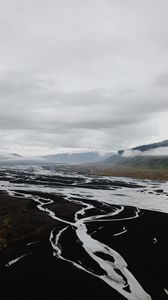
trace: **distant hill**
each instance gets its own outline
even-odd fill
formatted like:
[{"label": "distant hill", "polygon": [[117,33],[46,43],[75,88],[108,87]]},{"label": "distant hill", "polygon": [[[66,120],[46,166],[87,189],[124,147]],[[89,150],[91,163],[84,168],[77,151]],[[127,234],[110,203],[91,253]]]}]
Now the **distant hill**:
[{"label": "distant hill", "polygon": [[14,153],[10,153],[0,152],[0,161],[9,160],[15,160],[21,158],[22,156],[18,154]]},{"label": "distant hill", "polygon": [[108,158],[111,154],[107,154],[107,153],[102,154],[97,151],[91,151],[83,152],[85,151],[81,152],[61,153],[60,153],[49,155],[33,157],[33,156],[27,157],[29,156],[22,157],[21,155],[14,153],[6,153],[0,152],[0,163],[3,164],[37,164],[48,164],[46,163],[53,164],[79,164],[96,163],[101,162]]},{"label": "distant hill", "polygon": [[95,151],[87,151],[89,152],[84,152],[76,153],[78,152],[66,153],[61,153],[50,155],[43,156],[42,158],[46,161],[50,163],[56,163],[67,164],[86,163],[93,163],[103,161],[111,154],[100,154],[99,152]]}]

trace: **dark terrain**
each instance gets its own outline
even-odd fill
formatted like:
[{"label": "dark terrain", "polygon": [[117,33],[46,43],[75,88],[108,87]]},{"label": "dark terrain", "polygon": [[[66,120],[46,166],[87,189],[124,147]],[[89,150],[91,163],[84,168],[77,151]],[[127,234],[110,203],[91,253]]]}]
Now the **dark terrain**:
[{"label": "dark terrain", "polygon": [[[85,216],[93,218],[101,212],[105,219],[107,215],[118,207],[114,205],[105,205],[95,200],[78,197],[78,204],[68,200],[59,193],[59,187],[71,187],[76,178],[65,176],[35,175],[29,171],[6,171],[2,170],[1,175],[2,180],[13,184],[14,195],[8,194],[5,190],[0,192],[0,268],[1,298],[6,299],[67,299],[92,299],[117,300],[126,299],[122,295],[98,278],[77,268],[71,263],[54,256],[49,237],[52,230],[59,231],[63,226],[61,222],[52,218],[49,214],[38,209],[38,203],[33,199],[51,199],[52,203],[44,205],[58,217],[69,222],[73,222],[75,213],[83,208],[83,203],[92,204],[94,208],[88,210]],[[123,211],[118,215],[111,216],[107,222],[101,221],[87,223],[87,229],[90,236],[98,241],[107,245],[122,255],[128,264],[128,268],[146,292],[150,295],[153,300],[162,300],[167,299],[166,289],[168,288],[167,276],[168,262],[168,242],[167,238],[168,230],[168,215],[164,213],[141,209],[137,218],[133,218],[137,210],[131,206],[125,206]],[[80,261],[85,268],[93,270],[93,273],[102,275],[102,271],[96,262],[89,257],[70,224],[60,240],[63,256],[73,261]],[[90,184],[79,178],[77,186],[84,189],[113,189],[121,192],[123,187],[130,189],[144,189],[143,185],[114,180],[112,183],[94,178]],[[50,186],[58,189],[57,195],[51,193],[36,191],[31,191],[31,198],[25,198],[25,194],[30,195],[25,186],[24,191],[18,188],[24,183],[28,186],[35,183],[40,186]],[[96,254],[105,260],[109,260],[109,256],[102,252]],[[125,226],[127,233],[119,234]],[[17,262],[9,263],[19,257],[22,257]],[[30,178],[30,174],[35,177]]]}]

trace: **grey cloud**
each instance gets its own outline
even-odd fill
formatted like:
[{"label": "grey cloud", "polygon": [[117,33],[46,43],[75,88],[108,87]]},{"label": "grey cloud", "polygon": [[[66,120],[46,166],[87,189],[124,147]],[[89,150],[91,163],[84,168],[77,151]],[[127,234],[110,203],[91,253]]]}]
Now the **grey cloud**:
[{"label": "grey cloud", "polygon": [[120,93],[98,89],[89,90],[78,92],[64,92],[59,90],[48,81],[45,82],[34,78],[20,78],[16,76],[12,78],[10,75],[9,80],[5,79],[0,81],[0,93],[1,97],[0,108],[0,120],[1,128],[12,129],[41,129],[45,132],[51,131],[61,131],[66,129],[81,128],[96,129],[126,126],[130,124],[140,123],[151,118],[153,114],[168,110],[168,105],[166,95],[149,90],[145,91],[134,90],[134,93]]},{"label": "grey cloud", "polygon": [[150,0],[136,1],[132,0],[124,1],[116,0],[112,1],[78,0],[30,0],[26,2],[21,0],[5,1],[0,1],[3,8],[0,12],[0,41],[1,45],[0,66],[0,122],[1,146],[11,149],[16,148],[24,152],[37,148],[41,151],[61,147],[88,147],[112,150],[138,144],[167,138],[166,133],[168,111],[167,90],[168,78],[167,72],[168,68],[167,54],[168,48],[167,36],[168,28],[167,12],[168,4],[165,0],[156,1]]},{"label": "grey cloud", "polygon": [[168,156],[168,147],[160,148],[162,147],[159,148],[150,150],[145,152],[143,155],[146,156],[150,155],[155,156]]},{"label": "grey cloud", "polygon": [[160,74],[156,77],[154,81],[154,85],[161,87],[168,87],[168,70]]}]

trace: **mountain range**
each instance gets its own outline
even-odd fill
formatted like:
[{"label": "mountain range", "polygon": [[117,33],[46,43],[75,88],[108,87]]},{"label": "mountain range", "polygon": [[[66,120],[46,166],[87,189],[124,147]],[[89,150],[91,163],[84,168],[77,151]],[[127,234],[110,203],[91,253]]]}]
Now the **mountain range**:
[{"label": "mountain range", "polygon": [[101,154],[99,152],[95,151],[90,151],[86,152],[79,152],[65,153],[60,153],[52,155],[48,155],[41,157],[45,160],[51,163],[59,163],[63,164],[64,163],[68,164],[85,163],[92,163],[101,162],[107,159],[110,155],[109,153]]},{"label": "mountain range", "polygon": [[45,164],[49,163],[50,164],[77,164],[94,163],[103,162],[112,154],[110,153],[100,153],[97,151],[85,151],[81,152],[76,152],[60,153],[34,157],[24,157],[18,154],[12,153],[0,153],[0,163],[11,163],[30,164],[34,163]]},{"label": "mountain range", "polygon": [[142,168],[146,167],[151,168],[168,168],[168,140],[166,140],[161,142],[144,145],[142,145],[132,148],[120,150],[116,152],[106,153],[100,153],[97,151],[89,151],[65,153],[60,153],[42,156],[37,157],[33,158],[27,158],[15,153],[4,153],[0,152],[0,163],[25,163],[29,164],[33,163],[37,163],[44,164],[42,163],[57,164],[94,164],[98,163],[99,165],[103,164],[112,166],[113,167],[125,167]]}]

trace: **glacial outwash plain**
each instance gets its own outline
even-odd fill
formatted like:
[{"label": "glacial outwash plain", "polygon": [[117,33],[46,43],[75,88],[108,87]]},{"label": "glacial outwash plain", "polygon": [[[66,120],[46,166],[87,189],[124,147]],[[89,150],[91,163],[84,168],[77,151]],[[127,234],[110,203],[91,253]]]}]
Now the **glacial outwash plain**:
[{"label": "glacial outwash plain", "polygon": [[102,163],[74,164],[29,163],[17,164],[9,161],[1,164],[0,171],[0,271],[1,293],[4,299],[51,299],[55,294],[55,299],[87,299],[120,300],[124,299],[133,300],[166,300],[168,296],[168,285],[166,271],[168,267],[168,185],[166,179],[159,176],[146,179],[146,176],[134,176],[130,177],[120,169],[123,173],[114,175],[112,169],[107,165],[107,161]]}]

